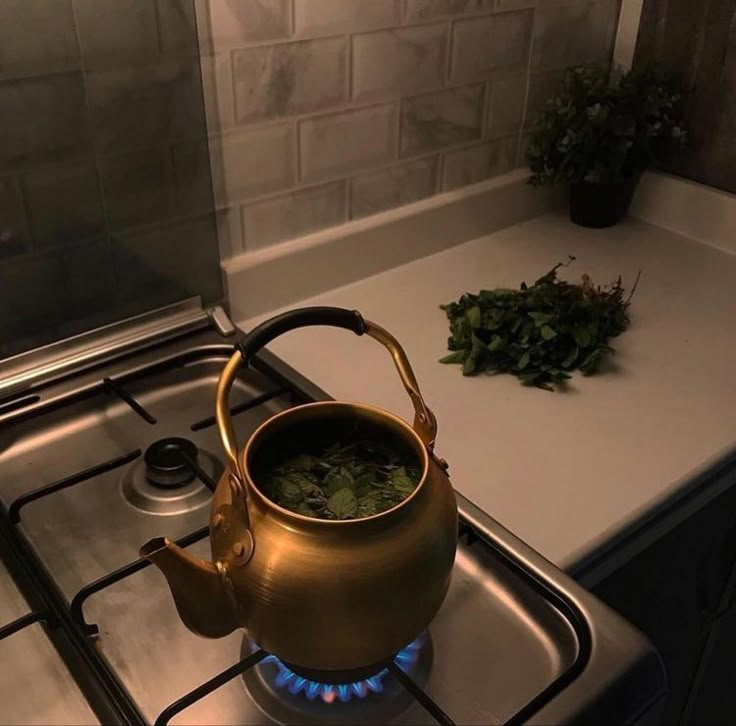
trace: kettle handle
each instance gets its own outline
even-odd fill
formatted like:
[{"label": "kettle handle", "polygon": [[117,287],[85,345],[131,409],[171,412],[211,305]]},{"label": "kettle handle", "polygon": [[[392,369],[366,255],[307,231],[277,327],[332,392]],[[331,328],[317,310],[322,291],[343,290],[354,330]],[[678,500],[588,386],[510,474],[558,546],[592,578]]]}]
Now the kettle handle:
[{"label": "kettle handle", "polygon": [[227,363],[218,381],[216,397],[216,418],[219,431],[228,460],[239,481],[240,492],[245,493],[245,477],[238,456],[238,447],[228,404],[228,397],[238,371],[242,364],[247,366],[258,351],[278,336],[291,330],[311,326],[332,326],[351,330],[358,335],[366,334],[381,343],[389,350],[402,382],[412,402],[415,411],[414,428],[422,441],[432,451],[438,429],[435,416],[423,400],[417,381],[405,352],[394,336],[383,328],[363,318],[358,311],[335,307],[307,307],[286,312],[268,319],[246,334]]}]

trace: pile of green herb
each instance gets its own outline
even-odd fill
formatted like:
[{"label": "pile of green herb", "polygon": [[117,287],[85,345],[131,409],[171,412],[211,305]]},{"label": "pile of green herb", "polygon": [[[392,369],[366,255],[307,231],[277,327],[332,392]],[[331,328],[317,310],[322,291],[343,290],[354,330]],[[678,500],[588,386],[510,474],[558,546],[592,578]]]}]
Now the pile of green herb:
[{"label": "pile of green herb", "polygon": [[637,283],[625,300],[621,277],[612,284],[604,287],[594,286],[586,274],[579,286],[557,279],[560,263],[529,287],[523,281],[519,290],[500,289],[482,290],[476,295],[466,293],[456,302],[441,306],[450,321],[449,354],[439,362],[462,364],[463,375],[474,375],[482,372],[515,374],[524,384],[554,391],[553,384],[569,380],[571,371],[578,369],[585,375],[596,373],[604,356],[614,352],[607,342],[625,330],[629,325],[628,307]]},{"label": "pile of green herb", "polygon": [[361,518],[381,513],[397,505],[409,496],[419,483],[421,474],[415,462],[402,461],[400,455],[386,444],[364,439],[347,443],[335,443],[318,455],[303,454],[290,458],[272,470],[265,491],[272,500],[281,506],[299,514],[316,518],[333,520]]}]

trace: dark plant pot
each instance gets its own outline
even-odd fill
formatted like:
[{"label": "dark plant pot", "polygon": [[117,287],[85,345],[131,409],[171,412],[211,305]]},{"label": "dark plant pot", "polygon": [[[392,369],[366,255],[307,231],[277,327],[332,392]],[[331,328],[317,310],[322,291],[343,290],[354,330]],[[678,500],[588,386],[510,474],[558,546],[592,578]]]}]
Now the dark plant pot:
[{"label": "dark plant pot", "polygon": [[570,217],[573,222],[581,226],[592,228],[604,228],[613,226],[627,213],[641,175],[638,174],[625,181],[614,183],[591,183],[583,182],[571,185],[570,192]]}]

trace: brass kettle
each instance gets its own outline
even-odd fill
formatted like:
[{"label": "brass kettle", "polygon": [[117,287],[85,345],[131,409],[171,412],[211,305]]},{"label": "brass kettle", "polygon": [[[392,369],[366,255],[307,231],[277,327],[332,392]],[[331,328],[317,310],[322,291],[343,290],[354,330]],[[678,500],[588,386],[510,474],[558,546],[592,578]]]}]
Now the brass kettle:
[{"label": "brass kettle", "polygon": [[[258,645],[290,665],[317,671],[349,671],[367,669],[383,663],[418,636],[431,622],[447,594],[454,562],[458,524],[456,503],[444,461],[434,455],[436,420],[424,402],[404,350],[390,333],[353,311],[338,308],[320,307],[294,310],[268,320],[246,335],[224,368],[217,386],[216,417],[228,462],[213,497],[210,519],[212,562],[197,559],[164,537],[152,539],[139,551],[165,574],[181,619],[191,631],[217,639],[242,626]],[[254,432],[241,454],[238,450],[227,400],[238,369],[277,336],[292,329],[313,325],[333,325],[376,339],[388,348],[415,409],[414,426],[383,410],[363,404],[329,401],[300,405],[273,416]],[[384,513],[353,520],[322,520],[299,515],[278,506],[258,489],[259,473],[291,452],[303,452],[307,441],[329,443],[356,423],[415,455],[423,475],[412,495]]]}]

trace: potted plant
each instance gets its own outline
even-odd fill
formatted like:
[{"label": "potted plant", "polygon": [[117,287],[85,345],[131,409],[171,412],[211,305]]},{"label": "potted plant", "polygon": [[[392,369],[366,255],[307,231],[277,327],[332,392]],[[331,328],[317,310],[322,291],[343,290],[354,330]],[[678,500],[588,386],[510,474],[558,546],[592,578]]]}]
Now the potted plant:
[{"label": "potted plant", "polygon": [[685,143],[687,133],[679,105],[680,97],[659,69],[653,68],[612,76],[610,70],[597,66],[577,66],[567,70],[560,91],[548,100],[535,125],[528,153],[532,185],[539,186],[567,182],[570,186],[570,215],[573,222],[586,227],[602,228],[614,225],[627,211],[642,172],[652,163],[662,162],[674,147]]}]

